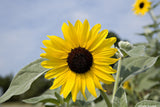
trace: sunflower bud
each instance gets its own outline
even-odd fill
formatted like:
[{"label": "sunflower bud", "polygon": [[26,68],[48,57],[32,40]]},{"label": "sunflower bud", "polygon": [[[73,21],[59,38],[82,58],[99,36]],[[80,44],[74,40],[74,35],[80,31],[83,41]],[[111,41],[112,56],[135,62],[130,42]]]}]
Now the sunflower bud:
[{"label": "sunflower bud", "polygon": [[128,51],[132,49],[133,48],[133,44],[132,46],[128,41],[120,41],[118,44],[120,48],[125,50]]}]

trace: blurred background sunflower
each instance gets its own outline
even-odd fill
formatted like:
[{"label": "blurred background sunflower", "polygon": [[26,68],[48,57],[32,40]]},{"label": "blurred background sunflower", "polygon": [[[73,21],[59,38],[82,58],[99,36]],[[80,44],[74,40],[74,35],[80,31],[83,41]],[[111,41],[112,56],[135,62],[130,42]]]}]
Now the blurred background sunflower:
[{"label": "blurred background sunflower", "polygon": [[147,0],[136,0],[135,4],[133,5],[133,9],[134,13],[138,15],[138,14],[145,15],[146,11],[147,13],[151,7],[151,2],[150,2]]}]

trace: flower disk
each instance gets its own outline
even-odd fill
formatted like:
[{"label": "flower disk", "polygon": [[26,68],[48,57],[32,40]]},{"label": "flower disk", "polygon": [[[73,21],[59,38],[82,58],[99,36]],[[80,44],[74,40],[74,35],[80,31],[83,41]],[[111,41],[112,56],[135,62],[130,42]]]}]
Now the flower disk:
[{"label": "flower disk", "polygon": [[145,15],[146,11],[147,13],[151,7],[151,2],[150,2],[147,0],[136,0],[135,5],[134,3],[133,8],[134,6],[133,11],[136,11],[134,13],[138,15],[138,14]]},{"label": "flower disk", "polygon": [[78,20],[77,20],[74,26],[68,21],[69,24],[64,23],[62,27],[62,31],[64,36],[64,39],[61,38],[56,36],[48,36],[50,40],[44,40],[43,43],[46,47],[47,48],[41,48],[47,53],[42,53],[40,56],[43,58],[49,59],[44,61],[40,64],[45,68],[50,68],[50,69],[45,75],[45,79],[50,79],[55,78],[54,82],[53,80],[53,84],[50,88],[50,89],[54,89],[60,87],[61,87],[60,95],[62,93],[65,99],[71,91],[72,96],[72,100],[75,102],[76,100],[76,96],[80,90],[83,95],[85,99],[87,99],[85,94],[86,88],[94,97],[98,97],[96,93],[95,88],[105,91],[102,87],[100,82],[107,83],[105,84],[110,84],[115,81],[112,75],[112,74],[117,72],[109,65],[116,63],[119,60],[115,58],[109,58],[111,57],[117,52],[117,48],[111,48],[112,45],[116,42],[116,38],[114,37],[106,39],[105,39],[108,33],[108,30],[102,30],[100,33],[101,26],[100,24],[96,24],[90,31],[90,26],[87,20],[85,20],[83,24]]},{"label": "flower disk", "polygon": [[88,71],[92,65],[93,61],[93,58],[90,52],[84,48],[79,47],[74,49],[72,49],[70,54],[69,52],[69,55],[67,59],[68,65],[71,70],[76,73],[84,73]]}]

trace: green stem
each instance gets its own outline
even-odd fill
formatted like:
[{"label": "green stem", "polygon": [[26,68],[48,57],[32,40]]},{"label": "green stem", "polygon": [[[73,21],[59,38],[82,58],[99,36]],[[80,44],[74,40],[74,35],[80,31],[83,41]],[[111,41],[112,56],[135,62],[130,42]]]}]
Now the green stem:
[{"label": "green stem", "polygon": [[[151,11],[150,9],[149,14],[151,17],[155,25],[156,25],[155,30],[159,29],[158,28],[158,24],[157,19],[152,10]],[[157,36],[158,34],[158,39],[160,39],[160,33],[158,31]]]},{"label": "green stem", "polygon": [[149,14],[151,17],[154,23],[157,24],[157,19],[152,10],[151,11],[150,9]]},{"label": "green stem", "polygon": [[67,105],[67,107],[70,107],[69,102],[68,100]]},{"label": "green stem", "polygon": [[100,92],[105,101],[107,105],[107,107],[112,107],[112,105],[109,99],[108,98],[108,97],[104,91],[100,90]]},{"label": "green stem", "polygon": [[118,82],[120,73],[121,67],[121,57],[120,60],[118,62],[117,72],[115,82],[113,91],[112,102],[113,102],[117,89],[119,81]]}]

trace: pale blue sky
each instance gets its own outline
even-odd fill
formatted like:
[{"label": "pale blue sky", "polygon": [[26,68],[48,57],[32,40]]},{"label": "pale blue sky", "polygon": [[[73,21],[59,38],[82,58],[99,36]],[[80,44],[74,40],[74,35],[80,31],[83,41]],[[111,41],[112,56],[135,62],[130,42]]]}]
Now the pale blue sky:
[{"label": "pale blue sky", "polygon": [[44,47],[42,43],[43,39],[48,39],[45,35],[55,35],[63,37],[61,30],[62,24],[68,20],[74,23],[78,19],[83,21],[87,18],[91,26],[92,26],[98,23],[102,24],[102,29],[106,29],[114,31],[119,34],[122,39],[128,39],[131,43],[135,43],[145,41],[145,38],[134,34],[137,33],[143,32],[142,26],[148,24],[152,22],[147,14],[143,17],[137,16],[133,14],[132,10],[132,6],[135,0],[0,0],[0,75],[4,76],[10,73],[16,74],[21,68],[40,57],[39,55],[43,52],[39,47]]}]

